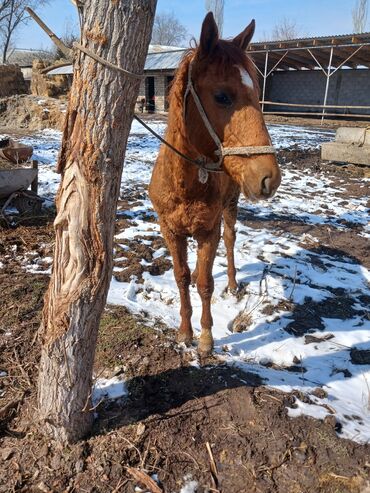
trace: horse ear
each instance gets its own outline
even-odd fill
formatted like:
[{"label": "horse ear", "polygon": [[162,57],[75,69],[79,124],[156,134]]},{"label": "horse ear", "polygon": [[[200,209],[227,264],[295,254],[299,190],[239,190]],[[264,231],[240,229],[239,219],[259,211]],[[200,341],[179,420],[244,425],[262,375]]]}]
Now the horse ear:
[{"label": "horse ear", "polygon": [[219,37],[217,24],[216,23],[212,12],[209,12],[206,16],[203,22],[202,27],[200,39],[200,52],[201,56],[205,56],[209,55],[214,48],[218,41]]},{"label": "horse ear", "polygon": [[237,36],[233,39],[233,43],[237,45],[241,50],[245,51],[249,44],[254,34],[255,28],[255,20],[253,19],[249,25]]}]

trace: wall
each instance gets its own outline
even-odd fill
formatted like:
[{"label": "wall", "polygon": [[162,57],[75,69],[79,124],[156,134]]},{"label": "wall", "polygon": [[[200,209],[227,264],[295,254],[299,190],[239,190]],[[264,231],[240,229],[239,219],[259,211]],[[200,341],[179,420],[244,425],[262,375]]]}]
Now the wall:
[{"label": "wall", "polygon": [[[276,102],[282,102],[306,104],[323,104],[325,91],[326,78],[321,70],[300,70],[298,71],[278,71],[273,73],[267,80],[267,89],[265,99]],[[366,69],[348,70],[350,69],[343,69],[337,71],[330,79],[327,104],[340,105],[365,105],[370,106],[370,70]],[[265,111],[303,111],[320,112],[320,108],[306,108],[266,106]],[[348,110],[348,113],[361,114],[370,114],[370,110],[355,110]],[[327,113],[339,112],[343,112],[343,109],[328,109]]]},{"label": "wall", "polygon": [[[154,77],[154,92],[155,112],[162,112],[167,111],[167,107],[166,100],[168,92],[168,77],[173,75],[173,71],[169,71],[165,73],[161,72],[155,72],[147,73],[148,77]],[[145,99],[144,111],[147,111],[148,95],[147,78],[142,80],[140,84],[139,94],[136,105],[136,110],[141,112],[142,99],[146,98]]]},{"label": "wall", "polygon": [[28,92],[27,87],[24,80],[21,69],[15,65],[0,65],[0,98],[20,94],[24,94]]}]

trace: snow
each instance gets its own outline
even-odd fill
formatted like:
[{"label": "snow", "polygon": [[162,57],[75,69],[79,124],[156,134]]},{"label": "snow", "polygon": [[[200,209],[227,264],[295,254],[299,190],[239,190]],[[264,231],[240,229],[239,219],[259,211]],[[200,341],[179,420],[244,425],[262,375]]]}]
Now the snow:
[{"label": "snow", "polygon": [[194,480],[192,480],[192,476],[189,474],[188,474],[184,476],[184,484],[179,493],[196,493],[197,488],[198,486],[198,482]]},{"label": "snow", "polygon": [[[289,416],[304,414],[321,419],[332,411],[343,426],[340,436],[363,443],[370,441],[370,365],[356,365],[351,362],[350,348],[369,349],[370,321],[364,314],[366,308],[360,294],[369,294],[370,272],[347,255],[336,256],[329,251],[325,254],[317,250],[320,245],[317,239],[309,234],[298,236],[291,233],[282,233],[268,225],[268,221],[287,220],[310,226],[325,225],[343,231],[351,224],[357,225],[362,236],[370,237],[366,191],[361,197],[343,197],[350,177],[338,188],[325,173],[313,175],[311,171],[282,168],[282,185],[274,198],[267,202],[254,204],[241,201],[235,252],[238,282],[246,288],[239,300],[224,291],[227,284],[225,246],[220,243],[214,266],[215,292],[211,303],[214,323],[215,352],[224,363],[257,373],[268,386],[287,392],[297,389],[309,396],[313,404],[306,404],[297,399],[295,408],[289,409]],[[116,235],[116,240],[147,237],[150,245],[150,238],[160,235],[159,225],[144,220],[146,215],[153,213],[146,191],[159,146],[156,139],[134,121],[131,128],[121,186],[122,194],[129,198],[135,190],[141,193],[141,203],[122,213],[132,224]],[[179,326],[179,296],[172,269],[159,276],[144,273],[142,284],[134,276],[129,283],[112,279],[107,302],[126,306],[132,313],[148,313],[148,323],[160,320],[172,328]],[[333,338],[315,343],[307,343],[304,336],[293,336],[287,329],[301,305],[309,303],[323,314],[326,306],[343,288],[352,301],[353,316],[338,319],[321,316],[310,327],[309,334],[321,338],[330,333]],[[39,160],[40,195],[53,199],[60,180],[54,169],[62,136],[59,132],[47,130],[24,140],[35,147],[35,158]],[[281,148],[296,146],[301,149],[315,149],[322,143],[333,139],[334,133],[330,130],[278,125],[268,125],[274,146]],[[94,403],[103,398],[112,399],[128,395],[123,379],[115,377],[109,380],[98,379],[94,387]],[[198,336],[200,331],[201,302],[195,288],[191,288],[194,332]],[[28,259],[27,272],[50,272],[51,260],[38,265],[35,259]],[[236,317],[244,319],[248,329],[238,334],[232,331]],[[196,244],[189,240],[189,265],[194,270],[196,259]],[[189,477],[179,493],[190,493],[196,490],[197,484]],[[163,136],[166,124],[152,121],[151,126]],[[311,393],[319,386],[328,395],[321,399]],[[189,349],[193,354],[193,366],[199,365],[195,347]],[[162,248],[155,252],[154,258],[165,256],[167,251]],[[266,221],[266,228],[259,222],[257,227],[253,222],[253,218]],[[293,366],[295,371],[286,371]],[[364,179],[363,186],[369,185]]]},{"label": "snow", "polygon": [[94,407],[103,400],[112,400],[124,397],[128,395],[128,391],[125,383],[123,379],[119,376],[115,376],[108,379],[101,377],[96,379],[93,387],[92,400]]}]

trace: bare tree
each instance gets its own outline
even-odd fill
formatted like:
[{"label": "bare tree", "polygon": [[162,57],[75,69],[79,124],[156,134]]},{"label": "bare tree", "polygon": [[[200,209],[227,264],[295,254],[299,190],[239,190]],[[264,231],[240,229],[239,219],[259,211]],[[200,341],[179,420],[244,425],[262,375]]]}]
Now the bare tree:
[{"label": "bare tree", "polygon": [[296,21],[288,18],[284,17],[280,22],[275,25],[272,31],[271,36],[272,40],[283,40],[296,39],[302,35]]},{"label": "bare tree", "polygon": [[353,27],[354,33],[361,33],[365,32],[367,20],[368,12],[368,0],[356,0],[356,2],[352,12]]},{"label": "bare tree", "polygon": [[11,0],[0,0],[0,30],[4,19],[7,17],[8,13],[8,8],[10,4]]},{"label": "bare tree", "polygon": [[[64,45],[68,47],[68,48],[72,48],[74,42],[79,41],[80,39],[79,27],[70,20],[65,23],[64,34],[60,38]],[[55,44],[51,51],[54,60],[68,59],[67,55],[60,49]]]},{"label": "bare tree", "polygon": [[151,43],[155,44],[171,46],[179,46],[183,43],[186,38],[187,34],[187,30],[175,16],[174,13],[160,13],[155,16]]},{"label": "bare tree", "polygon": [[224,8],[225,0],[205,0],[205,7],[207,12],[212,11],[214,15],[215,20],[219,31],[221,37],[222,35],[223,30],[224,12]]},{"label": "bare tree", "polygon": [[[25,11],[27,6],[35,9],[49,2],[49,0],[3,0],[0,4],[0,31],[2,51],[2,63],[5,63],[7,59],[7,55],[10,45],[12,37],[19,26],[28,22],[30,18]],[[6,4],[5,7],[1,13],[1,4]]]},{"label": "bare tree", "polygon": [[38,403],[43,432],[50,432],[58,442],[74,442],[89,433],[93,420],[93,411],[91,402],[92,372],[99,322],[106,300],[112,269],[114,223],[126,145],[151,33],[157,0],[84,0],[83,5],[83,23],[81,46],[90,53],[129,71],[131,75],[110,68],[83,52],[76,56],[74,76],[65,123],[61,150],[58,162],[58,170],[61,174],[61,181],[56,200],[57,214],[54,225],[56,235],[53,270],[45,300],[41,330],[42,348],[38,386]]}]

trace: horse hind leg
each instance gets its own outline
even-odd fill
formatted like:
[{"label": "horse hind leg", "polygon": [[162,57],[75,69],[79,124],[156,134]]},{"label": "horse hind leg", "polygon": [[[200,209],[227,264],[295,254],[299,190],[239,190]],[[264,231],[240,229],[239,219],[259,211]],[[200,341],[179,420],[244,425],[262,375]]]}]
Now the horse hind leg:
[{"label": "horse hind leg", "polygon": [[187,260],[187,242],[186,237],[181,237],[173,234],[165,227],[161,226],[161,230],[170,252],[173,260],[174,275],[179,290],[181,307],[180,308],[181,323],[177,335],[177,342],[189,345],[192,343],[193,337],[193,332],[191,323],[192,309],[190,298],[189,288],[191,280],[190,271]]},{"label": "horse hind leg", "polygon": [[238,197],[232,199],[228,205],[223,211],[224,226],[224,230],[223,237],[226,249],[227,259],[227,265],[228,285],[227,289],[233,294],[237,292],[238,286],[236,280],[236,272],[234,254],[235,241],[236,239],[235,226],[237,215],[237,207]]}]

